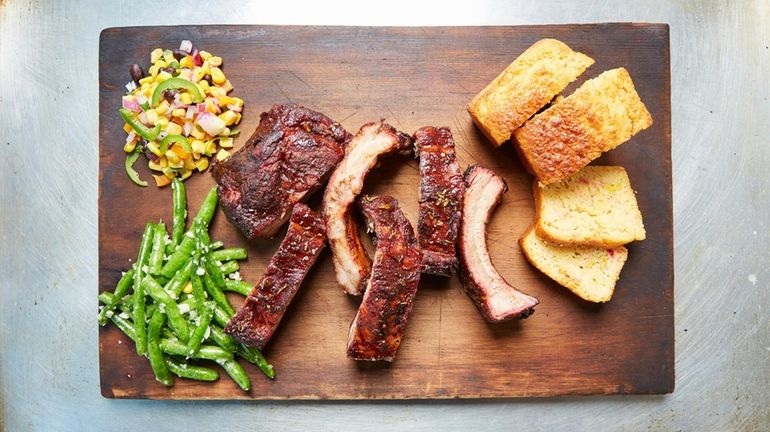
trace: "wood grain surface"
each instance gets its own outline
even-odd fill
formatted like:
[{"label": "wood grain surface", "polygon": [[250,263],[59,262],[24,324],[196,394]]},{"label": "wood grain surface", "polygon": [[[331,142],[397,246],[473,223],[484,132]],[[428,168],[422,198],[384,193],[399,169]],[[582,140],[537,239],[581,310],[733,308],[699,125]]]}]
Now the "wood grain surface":
[{"label": "wood grain surface", "polygon": [[[488,240],[493,263],[509,282],[541,300],[534,315],[523,321],[494,325],[486,324],[455,278],[423,277],[404,339],[394,364],[361,364],[346,358],[346,337],[360,300],[344,294],[335,281],[329,250],[324,251],[294,301],[269,347],[264,352],[276,368],[277,378],[270,382],[253,366],[243,362],[252,379],[252,391],[245,393],[226,377],[212,384],[178,379],[170,389],[155,382],[147,360],[136,356],[132,342],[111,324],[99,330],[101,393],[110,398],[188,399],[364,399],[491,398],[593,394],[644,394],[674,391],[674,334],[669,47],[668,26],[651,23],[502,27],[400,28],[267,26],[194,26],[113,28],[101,32],[99,70],[99,160],[99,291],[111,290],[136,253],[147,220],[171,220],[171,189],[136,188],[125,175],[122,122],[117,112],[131,62],[148,67],[150,51],[156,47],[176,48],[182,38],[225,59],[223,69],[246,104],[236,148],[243,144],[257,125],[259,114],[277,103],[297,103],[325,113],[354,134],[363,123],[382,118],[409,135],[426,124],[452,128],[462,168],[474,162],[492,168],[505,178],[510,188],[489,225]],[[495,150],[472,124],[465,107],[470,99],[533,42],[546,37],[556,38],[597,60],[564,94],[570,94],[581,82],[611,68],[626,66],[655,124],[593,164],[624,165],[636,190],[647,232],[647,240],[629,245],[629,258],[610,303],[599,305],[584,302],[528,265],[516,241],[534,219],[531,176],[525,172],[510,144]],[[364,192],[394,194],[413,224],[417,221],[418,164],[414,158],[388,157],[368,178]],[[249,259],[242,263],[241,273],[249,282],[257,282],[286,228],[275,239],[248,244],[218,211],[212,226],[212,238],[249,249]],[[186,181],[190,214],[194,212],[213,180],[207,171]],[[141,177],[152,181],[146,165],[137,163]],[[309,203],[318,209],[319,193]]]}]

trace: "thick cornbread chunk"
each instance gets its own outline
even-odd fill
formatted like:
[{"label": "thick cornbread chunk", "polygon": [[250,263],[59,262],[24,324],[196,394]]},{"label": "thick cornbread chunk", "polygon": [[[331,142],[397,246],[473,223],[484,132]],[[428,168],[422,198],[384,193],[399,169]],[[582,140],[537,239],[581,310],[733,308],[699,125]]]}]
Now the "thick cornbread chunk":
[{"label": "thick cornbread chunk", "polygon": [[587,81],[570,96],[559,101],[527,122],[524,126],[514,132],[518,152],[525,166],[544,184],[556,182],[571,176],[603,153],[620,145],[642,130],[652,125],[652,117],[637,93],[631,78],[626,69],[619,68],[604,72],[597,77]]},{"label": "thick cornbread chunk", "polygon": [[638,240],[643,240],[646,235],[641,214],[628,176],[624,168],[619,166],[587,166],[573,176],[560,182],[544,186],[533,183],[536,214],[535,230],[541,238],[558,245],[580,245],[600,247],[614,247]]},{"label": "thick cornbread chunk", "polygon": [[542,39],[534,44],[523,53],[478,94],[469,103],[468,110],[475,123],[495,146],[499,146],[510,138],[513,131],[523,124],[594,63],[593,59],[581,53],[573,51],[569,46],[555,39]]},{"label": "thick cornbread chunk", "polygon": [[568,246],[560,247],[547,242],[538,236],[533,227],[526,232],[520,240],[520,246],[529,262],[540,271],[584,300],[592,302],[606,302],[610,300],[613,294],[615,286],[628,255],[627,249],[622,246],[614,248],[600,248],[585,246]]}]

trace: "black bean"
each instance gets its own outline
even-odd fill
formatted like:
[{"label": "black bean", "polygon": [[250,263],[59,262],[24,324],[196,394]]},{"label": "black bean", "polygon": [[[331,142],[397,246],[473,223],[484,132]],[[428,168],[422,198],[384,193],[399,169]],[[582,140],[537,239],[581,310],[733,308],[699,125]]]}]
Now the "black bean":
[{"label": "black bean", "polygon": [[188,55],[188,53],[179,49],[177,49],[173,51],[173,55],[176,60],[180,60],[186,56]]},{"label": "black bean", "polygon": [[164,99],[170,103],[173,103],[174,100],[176,95],[177,95],[178,91],[174,89],[165,89],[162,94]]},{"label": "black bean", "polygon": [[141,80],[145,75],[140,65],[136,64],[132,64],[129,68],[129,72],[132,79],[134,81],[138,84],[139,80]]}]

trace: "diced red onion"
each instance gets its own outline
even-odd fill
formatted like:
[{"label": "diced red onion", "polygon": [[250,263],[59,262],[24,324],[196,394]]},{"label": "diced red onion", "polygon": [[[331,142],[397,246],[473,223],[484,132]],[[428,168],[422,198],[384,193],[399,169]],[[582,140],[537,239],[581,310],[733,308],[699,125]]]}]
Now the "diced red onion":
[{"label": "diced red onion", "polygon": [[151,151],[147,150],[146,152],[145,150],[145,155],[154,162],[158,162],[159,161],[159,157]]},{"label": "diced red onion", "polygon": [[204,112],[198,115],[197,120],[198,125],[211,136],[217,136],[221,134],[224,130],[226,126],[225,122],[215,115],[208,112]]},{"label": "diced red onion", "polygon": [[188,119],[192,119],[196,111],[196,108],[193,106],[188,106],[186,112],[185,118]]},{"label": "diced red onion", "polygon": [[136,81],[135,83],[132,79],[132,81],[130,81],[125,85],[125,89],[126,87],[128,93],[130,93],[137,89]]},{"label": "diced red onion", "polygon": [[146,125],[148,122],[147,117],[145,113],[146,112],[141,112],[138,117],[141,122]]},{"label": "diced red onion", "polygon": [[199,103],[195,106],[197,107],[197,111],[199,114],[205,112],[205,103]]},{"label": "diced red onion", "polygon": [[124,96],[122,99],[122,107],[131,111],[136,112],[140,112],[141,110],[139,103],[136,101],[132,99],[128,98]]},{"label": "diced red onion", "polygon": [[135,99],[136,101],[140,106],[148,101],[148,98],[142,94],[138,94]]},{"label": "diced red onion", "polygon": [[183,126],[183,135],[185,136],[189,136],[191,133],[193,129],[193,123],[191,122],[185,122]]},{"label": "diced red onion", "polygon": [[137,135],[136,134],[134,131],[131,131],[128,135],[125,142],[126,142],[126,144],[130,143],[134,141]]},{"label": "diced red onion", "polygon": [[202,58],[199,53],[198,49],[197,48],[193,50],[191,54],[193,59],[194,66],[202,66],[203,62]]},{"label": "diced red onion", "polygon": [[180,50],[189,53],[192,51],[192,42],[189,40],[182,40],[179,47]]},{"label": "diced red onion", "polygon": [[237,106],[232,104],[228,104],[226,107],[230,110],[236,112],[242,112],[242,106]]}]

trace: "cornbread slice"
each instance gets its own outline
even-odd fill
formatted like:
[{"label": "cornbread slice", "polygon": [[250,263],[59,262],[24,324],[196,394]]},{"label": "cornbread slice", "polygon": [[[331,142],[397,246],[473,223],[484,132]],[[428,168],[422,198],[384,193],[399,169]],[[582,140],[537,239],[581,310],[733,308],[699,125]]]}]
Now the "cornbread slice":
[{"label": "cornbread slice", "polygon": [[645,238],[645,231],[640,210],[628,176],[624,168],[619,166],[587,166],[568,179],[542,187],[536,181],[533,188],[536,212],[536,232],[543,239],[559,245],[580,245],[602,247],[614,247]]},{"label": "cornbread slice", "polygon": [[571,82],[584,72],[587,67],[594,63],[593,59],[581,53],[573,51],[569,46],[555,39],[542,39],[531,46],[516,59],[485,88],[470,101],[468,111],[476,124],[494,145],[499,146],[511,137],[511,133],[547,104]]},{"label": "cornbread slice", "polygon": [[571,95],[553,105],[530,120],[522,127],[514,132],[517,150],[525,166],[544,184],[556,182],[571,176],[603,153],[620,145],[642,130],[652,125],[652,118],[637,93],[631,78],[626,69],[619,68],[604,72],[597,77],[587,81]]},{"label": "cornbread slice", "polygon": [[583,299],[592,302],[606,302],[610,300],[613,294],[615,286],[628,255],[627,249],[622,246],[614,248],[599,248],[583,246],[572,246],[562,247],[556,246],[540,238],[532,227],[520,238],[520,246],[529,262],[541,272]]}]

